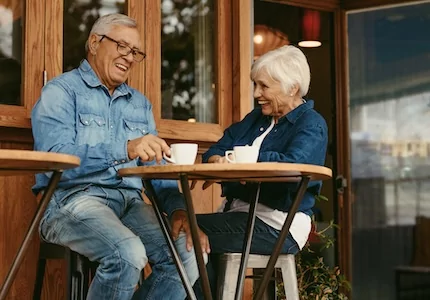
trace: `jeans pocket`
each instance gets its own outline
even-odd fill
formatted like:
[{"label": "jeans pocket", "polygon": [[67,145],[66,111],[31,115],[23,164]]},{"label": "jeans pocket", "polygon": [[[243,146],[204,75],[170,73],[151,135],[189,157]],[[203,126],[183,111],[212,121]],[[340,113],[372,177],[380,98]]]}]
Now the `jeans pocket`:
[{"label": "jeans pocket", "polygon": [[71,199],[76,198],[80,196],[79,194],[86,194],[89,190],[89,188],[93,185],[91,184],[87,184],[89,185],[84,185],[73,187],[69,189],[63,190],[59,190],[54,193],[54,198],[59,208],[60,208],[66,205],[70,200]]},{"label": "jeans pocket", "polygon": [[43,217],[40,222],[39,227],[39,235],[41,240],[47,243],[49,243],[45,236],[46,236],[47,221],[51,212],[51,210],[49,207],[45,212]]},{"label": "jeans pocket", "polygon": [[45,211],[44,215],[41,220],[39,226],[39,235],[41,240],[47,243],[55,243],[55,236],[56,236],[55,232],[57,229],[57,219],[56,215],[57,215],[58,208],[54,199],[53,198]]}]

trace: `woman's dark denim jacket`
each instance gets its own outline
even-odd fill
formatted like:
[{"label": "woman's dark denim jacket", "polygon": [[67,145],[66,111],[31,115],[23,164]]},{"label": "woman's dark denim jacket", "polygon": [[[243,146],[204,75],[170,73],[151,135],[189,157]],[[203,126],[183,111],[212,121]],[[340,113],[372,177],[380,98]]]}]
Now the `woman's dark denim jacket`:
[{"label": "woman's dark denim jacket", "polygon": [[[279,162],[324,165],[328,140],[327,125],[322,116],[313,109],[314,103],[311,99],[299,106],[285,116],[281,117],[270,132],[264,139],[260,149],[258,162]],[[209,158],[214,155],[224,156],[226,150],[231,150],[234,146],[249,145],[271,125],[271,117],[263,115],[259,107],[252,111],[241,121],[232,125],[224,131],[224,136],[203,155],[203,162],[207,162]],[[297,183],[280,183],[269,182],[261,184],[259,202],[271,208],[287,212],[293,201],[298,185]],[[238,182],[223,182],[222,187],[223,195],[230,201],[236,198],[245,201],[249,201],[254,189],[253,185],[244,185]],[[298,210],[311,216],[315,198],[321,188],[321,181],[314,181],[308,184],[308,188]]]}]

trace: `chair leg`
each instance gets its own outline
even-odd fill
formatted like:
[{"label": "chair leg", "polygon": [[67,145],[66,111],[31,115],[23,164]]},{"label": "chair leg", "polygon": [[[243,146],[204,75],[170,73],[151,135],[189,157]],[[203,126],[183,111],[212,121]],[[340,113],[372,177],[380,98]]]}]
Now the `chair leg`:
[{"label": "chair leg", "polygon": [[87,296],[89,287],[89,261],[84,257],[74,252],[70,251],[67,255],[68,267],[68,289],[67,294],[68,300],[85,300]]},{"label": "chair leg", "polygon": [[85,300],[87,296],[89,287],[89,281],[90,267],[89,265],[90,263],[87,258],[81,255],[77,255],[77,267],[79,274],[81,278],[81,285],[79,288],[79,294],[81,298],[79,299],[84,300]]},{"label": "chair leg", "polygon": [[74,276],[73,278],[74,270],[74,263],[72,260],[72,255],[70,250],[66,248],[65,251],[64,257],[67,263],[67,280],[66,299],[69,300],[75,300],[76,298],[74,294],[72,294],[74,290],[73,288],[74,286]]},{"label": "chair leg", "polygon": [[45,275],[46,259],[44,258],[39,257],[37,267],[37,271],[36,278],[34,286],[33,295],[33,300],[40,300],[43,287],[44,275]]},{"label": "chair leg", "polygon": [[237,259],[230,259],[223,257],[220,258],[219,265],[219,273],[217,281],[217,299],[224,300],[233,300],[235,297],[236,288],[237,284],[237,279],[239,275],[240,259],[240,254]]},{"label": "chair leg", "polygon": [[283,263],[281,267],[282,275],[283,279],[286,298],[288,300],[299,300],[299,294],[297,282],[297,278],[295,260],[294,255],[288,255],[287,258]]}]

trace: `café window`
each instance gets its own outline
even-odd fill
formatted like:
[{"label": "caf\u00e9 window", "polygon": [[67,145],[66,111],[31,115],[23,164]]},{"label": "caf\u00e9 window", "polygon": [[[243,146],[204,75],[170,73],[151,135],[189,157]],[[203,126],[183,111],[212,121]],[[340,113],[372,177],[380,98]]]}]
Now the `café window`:
[{"label": "caf\u00e9 window", "polygon": [[215,21],[213,0],[192,0],[188,1],[172,0],[161,0],[161,7],[161,88],[162,92],[161,107],[161,119],[182,120],[191,122],[218,123],[218,116],[215,92],[214,35]]},{"label": "caf\u00e9 window", "polygon": [[64,33],[63,62],[63,70],[68,71],[79,66],[80,62],[86,57],[85,44],[94,23],[101,16],[112,13],[124,13],[125,9],[125,0],[102,0],[98,1],[86,0],[64,0]]},{"label": "caf\u00e9 window", "polygon": [[21,105],[21,92],[22,50],[23,24],[22,19],[24,7],[24,0],[9,0],[0,2],[0,104],[17,105]]}]

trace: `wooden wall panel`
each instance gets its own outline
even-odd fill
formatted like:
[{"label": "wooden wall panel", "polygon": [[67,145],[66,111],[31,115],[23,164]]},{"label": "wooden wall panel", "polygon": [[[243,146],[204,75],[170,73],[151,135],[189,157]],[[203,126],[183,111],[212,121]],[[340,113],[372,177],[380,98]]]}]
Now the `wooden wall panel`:
[{"label": "wooden wall panel", "polygon": [[49,260],[46,265],[45,272],[44,281],[41,300],[57,300],[66,299],[67,281],[67,264],[65,260]]},{"label": "wooden wall panel", "polygon": [[[141,19],[145,8],[146,1],[127,1],[127,14],[134,19],[138,20],[138,29],[141,35],[142,44],[142,48],[144,52],[148,54],[147,58],[142,61],[142,62],[135,64],[129,75],[128,84],[132,87],[138,90],[142,93],[145,94],[146,77],[145,72],[146,65],[148,61],[152,62],[153,59],[150,54],[147,53],[146,40],[146,28],[147,24],[144,22],[153,17],[145,17],[143,22]],[[154,76],[150,76],[150,78]]]},{"label": "wooden wall panel", "polygon": [[233,103],[232,111],[233,115],[233,122],[237,122],[244,118],[244,116],[252,110],[253,106],[253,89],[250,77],[251,66],[253,61],[252,54],[252,48],[253,44],[252,40],[253,32],[252,25],[252,16],[253,12],[251,2],[247,0],[237,0],[232,2],[233,24],[233,35],[232,39],[233,43]]},{"label": "wooden wall panel", "polygon": [[[46,10],[45,25],[45,30],[48,34],[44,34],[44,48],[45,46],[44,56],[46,75],[45,81],[48,81],[59,75],[63,72],[63,16],[64,2],[56,0],[45,0],[47,4],[45,5],[51,9]],[[37,100],[37,98],[35,98],[30,108],[31,109]]]},{"label": "wooden wall panel", "polygon": [[22,95],[27,113],[27,123],[21,124],[24,126],[30,123],[29,120],[31,110],[35,102],[40,95],[40,91],[43,83],[44,57],[43,53],[44,49],[44,25],[45,0],[39,1],[26,0],[24,27],[24,45],[22,87]]},{"label": "wooden wall panel", "polygon": [[[336,96],[336,135],[335,140],[337,140],[336,147],[336,168],[335,173],[344,176],[350,183],[350,169],[349,160],[350,156],[349,131],[349,127],[344,125],[349,123],[348,116],[348,78],[347,57],[348,53],[347,44],[347,23],[346,14],[343,9],[337,9],[334,14],[334,36],[335,66]],[[336,233],[337,247],[337,260],[342,272],[351,283],[352,279],[352,267],[351,263],[352,251],[352,245],[351,200],[350,189],[346,189],[345,192],[337,192],[337,204],[335,207],[337,216],[336,221],[340,228]]]},{"label": "wooden wall panel", "polygon": [[[31,187],[34,183],[34,176],[30,175],[18,176],[0,177],[0,263],[0,282],[3,283],[7,273],[18,249],[22,241],[34,214],[37,204],[36,198],[31,191]],[[32,299],[33,283],[35,279],[39,240],[35,238],[32,243],[14,282],[11,288],[7,299],[11,299],[28,300]],[[0,141],[0,149],[31,149],[32,145],[27,143]]]}]

